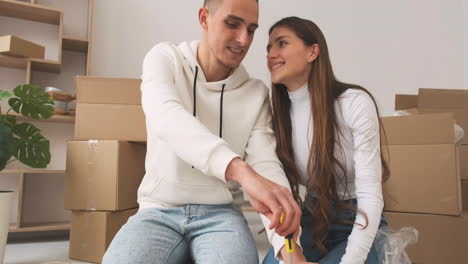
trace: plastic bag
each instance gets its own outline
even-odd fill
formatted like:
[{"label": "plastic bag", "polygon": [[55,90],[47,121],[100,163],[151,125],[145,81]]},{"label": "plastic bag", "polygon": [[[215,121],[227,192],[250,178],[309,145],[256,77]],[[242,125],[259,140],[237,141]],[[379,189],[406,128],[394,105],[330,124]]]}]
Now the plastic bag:
[{"label": "plastic bag", "polygon": [[415,228],[411,227],[403,227],[396,231],[391,230],[388,226],[384,226],[379,229],[376,235],[375,244],[376,242],[376,247],[380,250],[379,254],[383,264],[412,264],[405,250],[408,245],[415,244],[418,240],[418,232]]}]

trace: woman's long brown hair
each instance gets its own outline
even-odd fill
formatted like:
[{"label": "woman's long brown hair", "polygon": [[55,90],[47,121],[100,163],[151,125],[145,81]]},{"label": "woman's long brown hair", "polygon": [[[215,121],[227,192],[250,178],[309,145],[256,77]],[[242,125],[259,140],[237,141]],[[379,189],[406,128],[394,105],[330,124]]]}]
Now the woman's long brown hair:
[{"label": "woman's long brown hair", "polygon": [[[324,35],[316,24],[311,21],[295,17],[287,17],[274,24],[269,31],[269,35],[276,27],[285,27],[293,31],[308,47],[318,43],[319,49],[319,55],[312,63],[308,78],[308,86],[313,116],[313,135],[307,167],[308,179],[306,196],[303,203],[299,195],[299,189],[300,173],[295,163],[292,145],[292,128],[290,116],[290,101],[286,87],[281,84],[272,84],[273,124],[276,132],[277,146],[276,151],[283,165],[291,186],[294,198],[310,212],[313,222],[313,240],[318,248],[323,252],[327,252],[324,242],[327,236],[332,220],[332,208],[335,206],[340,216],[346,207],[364,215],[366,221],[365,228],[368,221],[366,214],[349,205],[344,203],[337,193],[337,179],[347,184],[347,176],[345,172],[345,167],[335,156],[335,144],[340,145],[338,136],[340,132],[337,122],[337,114],[335,110],[335,100],[344,92],[349,89],[358,89],[367,93],[373,100],[378,115],[379,111],[374,98],[367,90],[358,85],[343,83],[337,80],[334,74],[330,60],[327,44]],[[382,142],[385,138],[385,133],[380,133],[384,135],[380,140],[382,173],[382,181],[385,182],[389,177],[389,169],[383,155]],[[384,132],[381,123],[380,130]]]}]

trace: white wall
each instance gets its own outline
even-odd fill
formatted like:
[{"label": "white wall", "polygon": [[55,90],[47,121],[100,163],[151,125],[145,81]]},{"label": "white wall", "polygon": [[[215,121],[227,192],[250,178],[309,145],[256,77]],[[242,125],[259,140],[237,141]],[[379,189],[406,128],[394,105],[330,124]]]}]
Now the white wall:
[{"label": "white wall", "polygon": [[463,14],[464,38],[464,85],[464,89],[468,89],[468,0],[463,0]]},{"label": "white wall", "polygon": [[[468,8],[467,0],[419,0],[407,1],[403,0],[389,1],[359,0],[348,1],[330,0],[311,1],[305,0],[288,0],[287,5],[281,0],[261,0],[260,27],[244,64],[253,76],[269,82],[269,74],[266,67],[266,46],[269,26],[282,17],[294,15],[313,20],[321,27],[327,37],[332,60],[336,74],[343,81],[361,84],[370,90],[376,97],[384,116],[392,113],[395,93],[403,93],[416,94],[419,87],[432,88],[450,88],[461,89],[468,86],[468,66],[468,54],[464,52],[464,42],[468,44],[467,24]],[[91,73],[98,76],[139,78],[141,73],[141,63],[146,52],[157,42],[168,40],[177,42],[199,38],[200,31],[197,18],[197,10],[203,1],[174,0],[170,1],[120,0],[118,5],[112,0],[95,0]]]}]

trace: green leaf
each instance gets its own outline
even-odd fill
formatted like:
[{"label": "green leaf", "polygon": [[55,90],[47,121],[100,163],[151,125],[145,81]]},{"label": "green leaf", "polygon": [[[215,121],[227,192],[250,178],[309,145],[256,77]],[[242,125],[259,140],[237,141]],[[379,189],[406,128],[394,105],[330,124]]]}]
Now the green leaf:
[{"label": "green leaf", "polygon": [[35,119],[46,119],[50,117],[54,114],[53,101],[50,95],[42,88],[38,86],[30,85],[19,85],[13,90],[13,94],[17,97],[10,98],[8,102],[14,111],[27,117]]},{"label": "green leaf", "polygon": [[16,124],[16,116],[10,115],[0,115],[0,124],[2,124],[7,126],[11,128]]},{"label": "green leaf", "polygon": [[0,90],[0,100],[11,97],[12,95],[10,92],[6,91]]},{"label": "green leaf", "polygon": [[0,124],[0,171],[2,171],[11,157],[13,153],[14,149],[14,138],[12,133],[11,128],[3,124]]},{"label": "green leaf", "polygon": [[31,167],[36,168],[45,168],[49,164],[51,156],[50,151],[49,141],[42,136],[39,129],[33,125],[29,123],[22,123],[14,126],[12,132],[19,138],[15,138],[15,148],[13,153],[14,157],[23,163]]}]

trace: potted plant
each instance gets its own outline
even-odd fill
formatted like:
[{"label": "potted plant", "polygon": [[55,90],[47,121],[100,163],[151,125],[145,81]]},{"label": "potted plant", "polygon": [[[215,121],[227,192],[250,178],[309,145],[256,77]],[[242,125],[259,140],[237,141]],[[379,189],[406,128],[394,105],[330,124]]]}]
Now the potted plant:
[{"label": "potted plant", "polygon": [[[8,164],[17,160],[33,168],[46,168],[50,161],[50,150],[49,141],[41,135],[40,130],[33,125],[27,122],[17,122],[17,115],[10,114],[11,110],[19,114],[32,119],[46,119],[51,117],[54,113],[53,102],[49,94],[45,92],[43,88],[32,85],[18,85],[12,93],[0,90],[0,101],[8,98],[8,103],[11,108],[4,113],[0,107],[0,171],[2,171]],[[0,263],[3,263],[6,242],[8,230],[9,216],[11,205],[12,190],[0,190]]]}]

